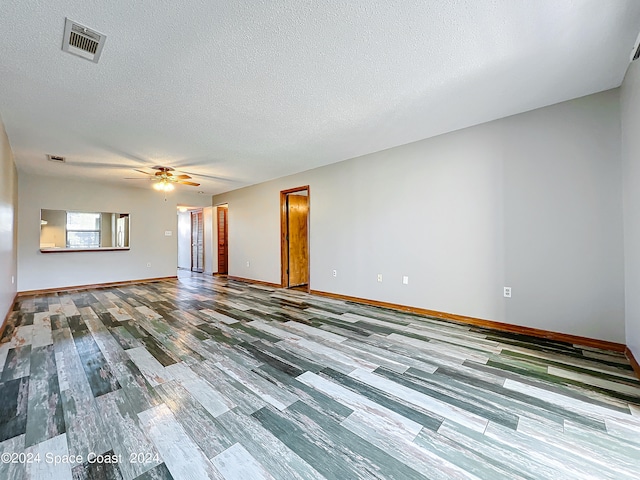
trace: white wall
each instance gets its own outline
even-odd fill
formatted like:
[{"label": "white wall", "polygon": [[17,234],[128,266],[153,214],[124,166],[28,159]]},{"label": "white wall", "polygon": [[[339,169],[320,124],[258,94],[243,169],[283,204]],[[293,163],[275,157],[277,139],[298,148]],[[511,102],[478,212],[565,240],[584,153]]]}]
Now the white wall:
[{"label": "white wall", "polygon": [[178,212],[178,225],[177,229],[178,233],[178,268],[191,270],[191,213],[187,211],[185,212]]},{"label": "white wall", "polygon": [[629,68],[621,89],[622,133],[622,153],[624,197],[624,213],[625,267],[626,343],[633,353],[635,358],[640,360],[640,61],[635,61]]},{"label": "white wall", "polygon": [[204,234],[203,232],[204,252],[204,273],[210,275],[217,271],[217,257],[214,256],[217,252],[214,246],[214,223],[215,207],[206,207],[203,210]]},{"label": "white wall", "polygon": [[6,315],[11,308],[17,285],[17,226],[18,182],[16,169],[8,138],[5,131],[3,122],[0,117],[0,328]]},{"label": "white wall", "polygon": [[[213,216],[215,211],[214,207],[209,206],[202,209],[204,227],[203,231],[204,261],[204,273],[210,275],[216,271],[217,265],[217,258],[214,258],[214,247],[215,243],[214,234],[214,220]],[[178,212],[178,268],[191,269],[191,245],[192,241],[191,234],[191,211],[185,212]]]},{"label": "white wall", "polygon": [[[211,205],[210,197],[176,191],[169,193],[165,202],[163,194],[151,189],[121,187],[108,184],[52,177],[45,177],[20,173],[19,177],[18,252],[18,291],[24,291],[171,276],[176,276],[177,254],[177,220],[176,209],[178,203],[200,206]],[[44,254],[39,251],[40,208],[49,209],[130,213],[130,251],[52,253]],[[164,236],[167,230],[172,232],[172,236]]]},{"label": "white wall", "polygon": [[[279,190],[310,184],[311,289],[448,312],[617,342],[624,342],[624,292],[619,100],[617,89],[530,112],[223,194],[214,197],[214,204],[229,203],[229,239],[230,275],[280,283]],[[502,286],[513,287],[513,298],[503,299]],[[409,275],[409,285],[401,285],[402,275]],[[377,273],[383,273],[383,283],[376,282]]]}]

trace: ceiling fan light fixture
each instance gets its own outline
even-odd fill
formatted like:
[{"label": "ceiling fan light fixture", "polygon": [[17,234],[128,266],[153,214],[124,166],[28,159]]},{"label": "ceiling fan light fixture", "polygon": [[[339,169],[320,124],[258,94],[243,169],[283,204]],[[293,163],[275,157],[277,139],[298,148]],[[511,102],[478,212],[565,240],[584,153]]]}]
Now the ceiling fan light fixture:
[{"label": "ceiling fan light fixture", "polygon": [[164,179],[160,181],[155,183],[154,182],[153,188],[159,191],[169,192],[174,190],[174,185],[168,180]]}]

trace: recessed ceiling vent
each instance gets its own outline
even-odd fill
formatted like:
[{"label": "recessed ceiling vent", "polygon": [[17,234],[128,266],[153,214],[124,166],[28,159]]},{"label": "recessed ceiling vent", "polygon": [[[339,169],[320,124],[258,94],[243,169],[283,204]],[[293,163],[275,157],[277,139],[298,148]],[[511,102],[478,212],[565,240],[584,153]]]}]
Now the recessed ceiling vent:
[{"label": "recessed ceiling vent", "polygon": [[634,48],[631,53],[631,61],[639,60],[637,59],[640,58],[640,34],[639,34],[634,44]]},{"label": "recessed ceiling vent", "polygon": [[65,20],[65,29],[62,50],[71,53],[91,61],[97,63],[103,48],[106,36],[88,28],[67,18]]},{"label": "recessed ceiling vent", "polygon": [[54,162],[59,163],[63,163],[66,161],[65,157],[54,155],[48,154],[47,157],[48,160]]}]

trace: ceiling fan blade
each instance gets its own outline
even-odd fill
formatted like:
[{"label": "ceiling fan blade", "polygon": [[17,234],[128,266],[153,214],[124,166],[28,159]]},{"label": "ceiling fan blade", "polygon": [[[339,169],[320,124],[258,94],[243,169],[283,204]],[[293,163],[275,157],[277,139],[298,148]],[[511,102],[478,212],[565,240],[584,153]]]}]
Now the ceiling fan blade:
[{"label": "ceiling fan blade", "polygon": [[192,186],[201,186],[199,185],[201,184],[192,182],[184,181],[177,181],[176,183]]},{"label": "ceiling fan blade", "polygon": [[175,176],[175,178],[183,180],[192,178],[191,176],[182,174],[183,175],[179,175]]},{"label": "ceiling fan blade", "polygon": [[159,171],[155,173],[155,176],[160,176],[166,173],[162,171]]},{"label": "ceiling fan blade", "polygon": [[143,180],[147,181],[151,180],[149,178],[135,177],[126,177],[123,179],[132,180]]},{"label": "ceiling fan blade", "polygon": [[153,175],[149,173],[138,169],[134,169],[134,171],[136,171],[140,173],[142,173],[146,175]]}]

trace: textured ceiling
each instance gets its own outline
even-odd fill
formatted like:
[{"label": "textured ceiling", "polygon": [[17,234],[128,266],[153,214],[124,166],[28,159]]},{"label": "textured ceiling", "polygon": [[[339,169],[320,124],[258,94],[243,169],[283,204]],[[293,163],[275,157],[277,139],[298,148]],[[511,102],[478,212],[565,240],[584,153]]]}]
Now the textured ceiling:
[{"label": "textured ceiling", "polygon": [[[318,1],[302,0],[170,1],[2,0],[0,7],[0,110],[20,171],[94,178],[148,187],[146,182],[122,178],[144,176],[132,170],[162,164],[192,173],[205,193],[217,193],[403,144],[461,128],[619,86],[627,69],[631,49],[640,29],[640,0],[385,0]],[[108,36],[98,65],[60,50],[66,16]],[[45,153],[67,156],[68,163],[61,165],[45,161]]]}]

